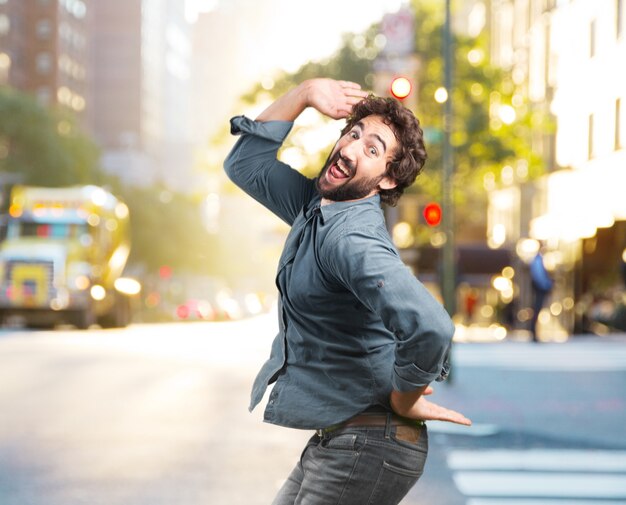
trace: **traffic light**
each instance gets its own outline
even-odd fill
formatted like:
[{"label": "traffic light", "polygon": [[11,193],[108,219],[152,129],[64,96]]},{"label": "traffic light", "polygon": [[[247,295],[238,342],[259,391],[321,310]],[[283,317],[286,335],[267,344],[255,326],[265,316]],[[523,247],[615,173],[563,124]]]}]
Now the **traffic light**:
[{"label": "traffic light", "polygon": [[170,279],[172,275],[172,268],[168,265],[162,265],[159,269],[159,277],[162,279]]},{"label": "traffic light", "polygon": [[412,85],[411,81],[407,78],[403,76],[394,77],[391,83],[390,89],[392,96],[399,100],[403,100],[407,98],[411,93],[412,89]]},{"label": "traffic light", "polygon": [[439,204],[434,202],[431,202],[424,207],[423,211],[423,215],[426,222],[429,226],[436,226],[440,224],[442,217],[442,210]]}]

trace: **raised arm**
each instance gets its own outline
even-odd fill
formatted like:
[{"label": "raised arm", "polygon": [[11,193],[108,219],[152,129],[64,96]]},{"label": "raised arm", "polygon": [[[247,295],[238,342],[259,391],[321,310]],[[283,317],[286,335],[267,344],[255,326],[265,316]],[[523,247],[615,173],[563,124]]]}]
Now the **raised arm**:
[{"label": "raised arm", "polygon": [[313,107],[321,113],[333,119],[340,119],[346,117],[350,112],[353,106],[369,94],[362,90],[359,84],[347,81],[341,81],[325,78],[317,78],[305,81],[280,97],[261,113],[255,120],[263,122],[272,121],[293,121],[308,107]]},{"label": "raised arm", "polygon": [[247,193],[285,221],[291,225],[302,208],[316,193],[314,182],[277,159],[277,153],[290,130],[296,117],[308,107],[313,107],[321,113],[335,119],[346,117],[350,113],[352,106],[368,95],[355,83],[324,78],[306,80],[279,98],[264,111],[253,121],[243,116],[237,116],[231,120],[231,133],[241,136],[226,159],[224,165],[226,173],[233,182]]}]

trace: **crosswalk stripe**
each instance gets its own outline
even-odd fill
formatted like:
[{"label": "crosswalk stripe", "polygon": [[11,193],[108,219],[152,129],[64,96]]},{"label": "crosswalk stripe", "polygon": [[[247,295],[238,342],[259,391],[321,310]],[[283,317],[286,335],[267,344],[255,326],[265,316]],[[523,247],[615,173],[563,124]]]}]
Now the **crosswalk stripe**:
[{"label": "crosswalk stripe", "polygon": [[573,450],[528,449],[530,450],[491,450],[479,451],[457,450],[450,453],[447,458],[448,466],[454,470],[518,470],[541,471],[572,471],[597,473],[602,472],[626,472],[626,451]]},{"label": "crosswalk stripe", "polygon": [[428,421],[428,429],[429,433],[434,433],[460,435],[478,437],[490,436],[496,434],[500,431],[500,427],[495,424],[487,424],[475,423],[470,426],[460,425],[442,421]]},{"label": "crosswalk stripe", "polygon": [[474,345],[462,344],[454,346],[452,360],[454,364],[470,367],[480,366],[494,368],[505,367],[513,369],[528,370],[548,369],[558,371],[587,371],[602,370],[606,371],[626,369],[626,346],[618,347],[609,346],[600,348],[584,344],[541,344],[532,346],[511,344],[478,344]]},{"label": "crosswalk stripe", "polygon": [[454,473],[453,478],[459,491],[466,496],[479,497],[499,496],[504,497],[587,498],[626,499],[626,480],[623,475],[592,475],[564,473],[537,474],[525,472],[498,472],[476,471],[463,471]]},{"label": "crosswalk stripe", "polygon": [[561,500],[559,499],[551,499],[547,503],[545,498],[531,499],[515,499],[497,498],[493,499],[489,498],[479,498],[477,499],[469,499],[466,503],[466,505],[619,505],[624,503],[621,499],[620,501],[608,500],[575,500],[574,502],[570,499]]}]

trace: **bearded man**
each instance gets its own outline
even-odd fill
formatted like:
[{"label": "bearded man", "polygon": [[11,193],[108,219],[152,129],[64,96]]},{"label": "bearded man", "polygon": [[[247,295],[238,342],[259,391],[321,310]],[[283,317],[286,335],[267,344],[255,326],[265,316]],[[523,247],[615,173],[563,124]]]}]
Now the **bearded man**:
[{"label": "bearded man", "polygon": [[[278,267],[276,282],[279,293],[279,332],[253,386],[250,410],[260,402],[269,384],[274,384],[264,414],[264,421],[287,427],[316,430],[293,471],[275,498],[274,505],[391,505],[399,503],[422,474],[428,449],[426,420],[441,420],[467,425],[471,422],[461,414],[426,400],[431,391],[430,382],[445,379],[454,326],[445,310],[403,264],[385,226],[381,203],[393,205],[421,171],[426,159],[422,128],[412,112],[393,99],[370,96],[355,83],[322,78],[309,80],[286,92],[254,120],[239,115],[231,120],[231,133],[241,135],[225,162],[225,170],[232,181],[291,226]],[[333,119],[348,119],[318,178],[311,180],[277,159],[278,151],[296,119],[308,106]]]}]

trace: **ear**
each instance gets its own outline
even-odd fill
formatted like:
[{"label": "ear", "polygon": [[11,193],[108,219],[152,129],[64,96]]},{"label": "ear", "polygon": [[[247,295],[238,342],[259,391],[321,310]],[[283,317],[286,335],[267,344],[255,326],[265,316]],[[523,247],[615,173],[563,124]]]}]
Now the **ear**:
[{"label": "ear", "polygon": [[384,176],[380,181],[377,187],[381,190],[389,190],[394,188],[397,187],[397,182],[393,179],[387,176]]}]

